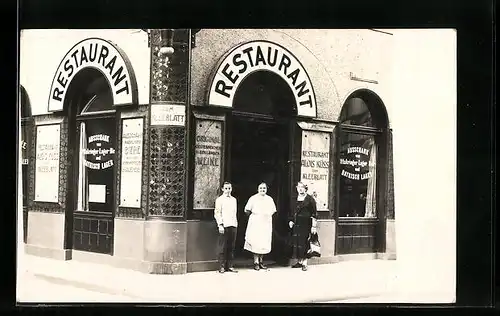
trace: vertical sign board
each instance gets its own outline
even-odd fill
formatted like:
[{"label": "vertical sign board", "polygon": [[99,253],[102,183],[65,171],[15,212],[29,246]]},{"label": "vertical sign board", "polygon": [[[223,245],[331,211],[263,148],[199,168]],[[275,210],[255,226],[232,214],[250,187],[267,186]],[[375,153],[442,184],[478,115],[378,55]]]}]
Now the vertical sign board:
[{"label": "vertical sign board", "polygon": [[36,155],[35,188],[35,201],[46,202],[58,202],[59,180],[60,150],[60,124],[55,124],[53,125],[37,126],[36,147]]},{"label": "vertical sign board", "polygon": [[304,130],[302,132],[301,172],[301,181],[308,185],[308,193],[314,197],[317,203],[317,210],[328,210],[329,173],[330,133]]},{"label": "vertical sign board", "polygon": [[220,121],[206,120],[196,120],[196,127],[195,150],[194,197],[193,209],[213,209],[216,197],[217,199],[220,184],[222,145],[221,136],[222,138],[222,124]]},{"label": "vertical sign board", "polygon": [[122,140],[121,173],[120,206],[137,208],[141,207],[142,166],[143,144],[143,118],[136,118],[132,119],[125,119],[122,123]]}]

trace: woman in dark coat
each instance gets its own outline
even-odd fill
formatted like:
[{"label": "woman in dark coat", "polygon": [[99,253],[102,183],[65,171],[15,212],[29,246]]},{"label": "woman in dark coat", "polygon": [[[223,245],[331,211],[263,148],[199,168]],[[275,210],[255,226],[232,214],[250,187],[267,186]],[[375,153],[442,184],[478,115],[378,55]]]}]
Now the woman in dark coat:
[{"label": "woman in dark coat", "polygon": [[301,182],[297,183],[297,190],[298,194],[296,204],[293,215],[289,220],[289,227],[292,228],[292,245],[295,251],[295,254],[298,261],[292,268],[297,268],[301,267],[303,271],[307,271],[307,252],[309,248],[309,235],[317,233],[316,227],[317,219],[317,211],[315,199],[307,193],[307,185]]}]

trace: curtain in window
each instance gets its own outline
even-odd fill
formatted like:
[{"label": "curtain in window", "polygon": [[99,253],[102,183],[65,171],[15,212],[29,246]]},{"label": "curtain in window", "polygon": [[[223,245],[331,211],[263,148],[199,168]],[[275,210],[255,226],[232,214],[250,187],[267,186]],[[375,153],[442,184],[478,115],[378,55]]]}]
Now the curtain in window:
[{"label": "curtain in window", "polygon": [[85,151],[87,148],[87,138],[85,124],[83,121],[80,125],[80,146],[79,150],[80,156],[79,161],[78,194],[78,199],[77,210],[82,211],[87,211],[88,209],[87,175],[87,171],[85,165]]},{"label": "curtain in window", "polygon": [[368,171],[372,174],[368,179],[366,199],[365,213],[365,217],[376,217],[376,174],[377,148],[375,143],[373,139],[371,141],[370,157],[368,167]]}]

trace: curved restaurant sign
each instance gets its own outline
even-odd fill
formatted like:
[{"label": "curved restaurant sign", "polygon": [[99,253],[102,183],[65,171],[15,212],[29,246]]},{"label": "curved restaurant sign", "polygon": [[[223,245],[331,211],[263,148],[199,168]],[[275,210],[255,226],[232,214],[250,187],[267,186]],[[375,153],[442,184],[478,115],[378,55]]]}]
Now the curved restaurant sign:
[{"label": "curved restaurant sign", "polygon": [[137,103],[137,86],[134,73],[130,63],[125,54],[119,47],[109,41],[97,38],[88,38],[78,43],[65,55],[56,72],[51,86],[48,105],[49,112],[62,111],[66,95],[71,82],[79,71],[86,68],[93,68],[98,70],[106,77],[112,92],[114,105],[125,105]]},{"label": "curved restaurant sign", "polygon": [[289,51],[278,44],[266,41],[252,41],[240,45],[234,48],[225,55],[220,62],[212,78],[208,93],[208,104],[213,106],[232,107],[235,94],[239,85],[250,74],[256,71],[270,71],[280,76],[287,83],[294,95],[297,107],[297,115],[307,117],[316,117],[316,101],[314,91],[309,76],[300,61]]}]

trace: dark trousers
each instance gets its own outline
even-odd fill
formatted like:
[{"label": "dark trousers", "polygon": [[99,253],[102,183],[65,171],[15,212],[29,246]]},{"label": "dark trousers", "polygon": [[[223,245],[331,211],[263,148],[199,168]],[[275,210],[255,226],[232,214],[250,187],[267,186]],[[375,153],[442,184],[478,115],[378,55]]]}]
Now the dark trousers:
[{"label": "dark trousers", "polygon": [[220,267],[228,268],[232,267],[232,263],[234,258],[234,251],[236,235],[236,227],[226,227],[224,233],[225,234],[219,234],[218,243],[218,259]]}]

